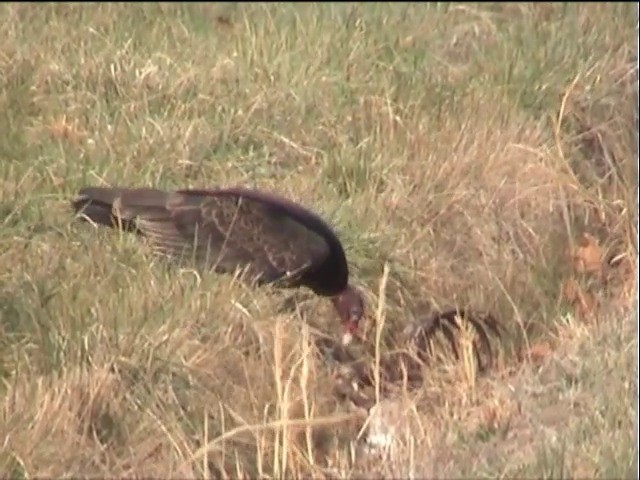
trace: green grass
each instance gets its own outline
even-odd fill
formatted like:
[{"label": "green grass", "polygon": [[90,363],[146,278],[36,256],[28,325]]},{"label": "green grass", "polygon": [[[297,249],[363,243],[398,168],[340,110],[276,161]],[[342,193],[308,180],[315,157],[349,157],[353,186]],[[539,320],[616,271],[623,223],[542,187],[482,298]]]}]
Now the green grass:
[{"label": "green grass", "polygon": [[[415,408],[413,443],[383,465],[392,469],[409,464],[406,455],[422,458],[416,476],[632,477],[637,450],[631,430],[638,385],[630,383],[637,342],[629,320],[636,265],[637,115],[636,12],[631,4],[238,4],[7,4],[0,6],[0,281],[1,475],[15,477],[72,476],[225,476],[234,477],[351,476],[376,474],[380,461],[349,456],[360,420],[329,419],[350,409],[331,394],[333,370],[310,350],[304,324],[337,335],[338,327],[328,302],[301,291],[296,313],[282,307],[292,292],[250,288],[226,276],[200,274],[166,265],[138,240],[74,222],[68,200],[84,185],[121,185],[172,188],[242,185],[274,190],[313,208],[335,225],[347,252],[354,281],[367,297],[368,347],[372,347],[380,280],[385,263],[389,265],[383,336],[388,349],[407,322],[433,309],[454,305],[492,312],[506,327],[497,368],[485,378],[463,381],[458,363],[430,366],[422,389],[403,393]],[[596,237],[604,254],[600,278],[574,273],[567,251],[584,231]],[[570,278],[599,300],[595,321],[587,322],[560,294]],[[554,346],[542,367],[521,356],[540,341]],[[277,428],[272,424],[286,418],[305,419],[314,433],[308,438],[303,427]],[[218,437],[204,457],[197,449]],[[551,405],[565,413],[546,416]]]}]

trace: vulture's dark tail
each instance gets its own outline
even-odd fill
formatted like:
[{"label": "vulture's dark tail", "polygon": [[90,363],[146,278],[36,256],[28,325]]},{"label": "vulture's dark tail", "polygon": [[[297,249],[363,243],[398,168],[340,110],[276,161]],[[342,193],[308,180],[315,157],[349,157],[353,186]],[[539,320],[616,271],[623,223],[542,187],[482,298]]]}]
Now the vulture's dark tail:
[{"label": "vulture's dark tail", "polygon": [[[168,199],[167,192],[150,188],[85,187],[81,189],[71,203],[74,210],[79,217],[97,224],[117,228],[121,225],[124,230],[137,231],[135,224],[135,217],[141,214],[160,211],[165,212],[165,206]],[[119,217],[116,217],[113,207],[116,202]]]},{"label": "vulture's dark tail", "polygon": [[85,220],[89,220],[97,224],[112,227],[117,225],[117,221],[112,212],[113,203],[121,193],[120,189],[97,187],[87,187],[80,190],[77,195],[72,201],[72,207],[75,213]]}]

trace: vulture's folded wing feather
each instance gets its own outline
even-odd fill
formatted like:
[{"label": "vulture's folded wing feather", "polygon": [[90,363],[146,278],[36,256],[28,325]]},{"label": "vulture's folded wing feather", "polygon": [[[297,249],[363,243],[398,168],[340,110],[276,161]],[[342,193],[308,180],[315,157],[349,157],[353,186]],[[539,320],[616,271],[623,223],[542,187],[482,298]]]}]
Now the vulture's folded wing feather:
[{"label": "vulture's folded wing feather", "polygon": [[113,204],[113,212],[124,219],[135,222],[137,227],[151,242],[158,251],[174,257],[191,257],[219,271],[232,271],[239,267],[248,267],[250,275],[258,277],[263,281],[272,281],[282,279],[294,280],[309,268],[324,261],[330,253],[328,244],[322,237],[287,215],[286,211],[269,203],[236,195],[210,195],[185,191],[165,194],[161,196],[152,191],[150,198],[131,190],[119,196]]}]

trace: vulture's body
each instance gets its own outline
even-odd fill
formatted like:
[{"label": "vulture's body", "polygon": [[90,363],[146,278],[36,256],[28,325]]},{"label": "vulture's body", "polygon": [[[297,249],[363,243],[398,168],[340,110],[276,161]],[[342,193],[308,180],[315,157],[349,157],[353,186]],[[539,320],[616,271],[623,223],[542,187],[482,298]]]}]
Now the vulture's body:
[{"label": "vulture's body", "polygon": [[259,283],[277,282],[288,287],[306,286],[319,295],[331,298],[345,324],[352,323],[347,330],[354,330],[358,314],[362,316],[362,300],[358,292],[349,285],[349,269],[341,243],[334,232],[320,217],[303,207],[279,196],[253,190],[237,188],[213,190],[179,190],[171,192],[146,188],[116,188],[88,187],[82,189],[72,203],[74,210],[96,224],[137,232],[147,238],[156,250],[174,258],[192,258],[198,263],[219,272],[232,272],[239,268],[246,269],[246,274]]}]

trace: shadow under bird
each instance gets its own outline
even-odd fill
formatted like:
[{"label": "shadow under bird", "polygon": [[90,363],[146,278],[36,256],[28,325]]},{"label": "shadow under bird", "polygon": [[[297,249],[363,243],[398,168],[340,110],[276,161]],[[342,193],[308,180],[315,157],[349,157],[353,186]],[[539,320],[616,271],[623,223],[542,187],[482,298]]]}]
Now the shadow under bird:
[{"label": "shadow under bird", "polygon": [[206,190],[188,189],[165,191],[149,188],[87,187],[81,189],[72,202],[73,209],[80,217],[96,224],[131,231],[146,237],[156,251],[174,258],[194,258],[196,262],[219,273],[231,273],[240,268],[244,268],[249,278],[259,284],[273,283],[286,288],[305,286],[318,295],[329,298],[337,311],[343,326],[343,344],[350,343],[365,309],[360,291],[349,283],[349,270],[343,247],[336,234],[322,218],[307,209],[275,194],[240,188]]}]

